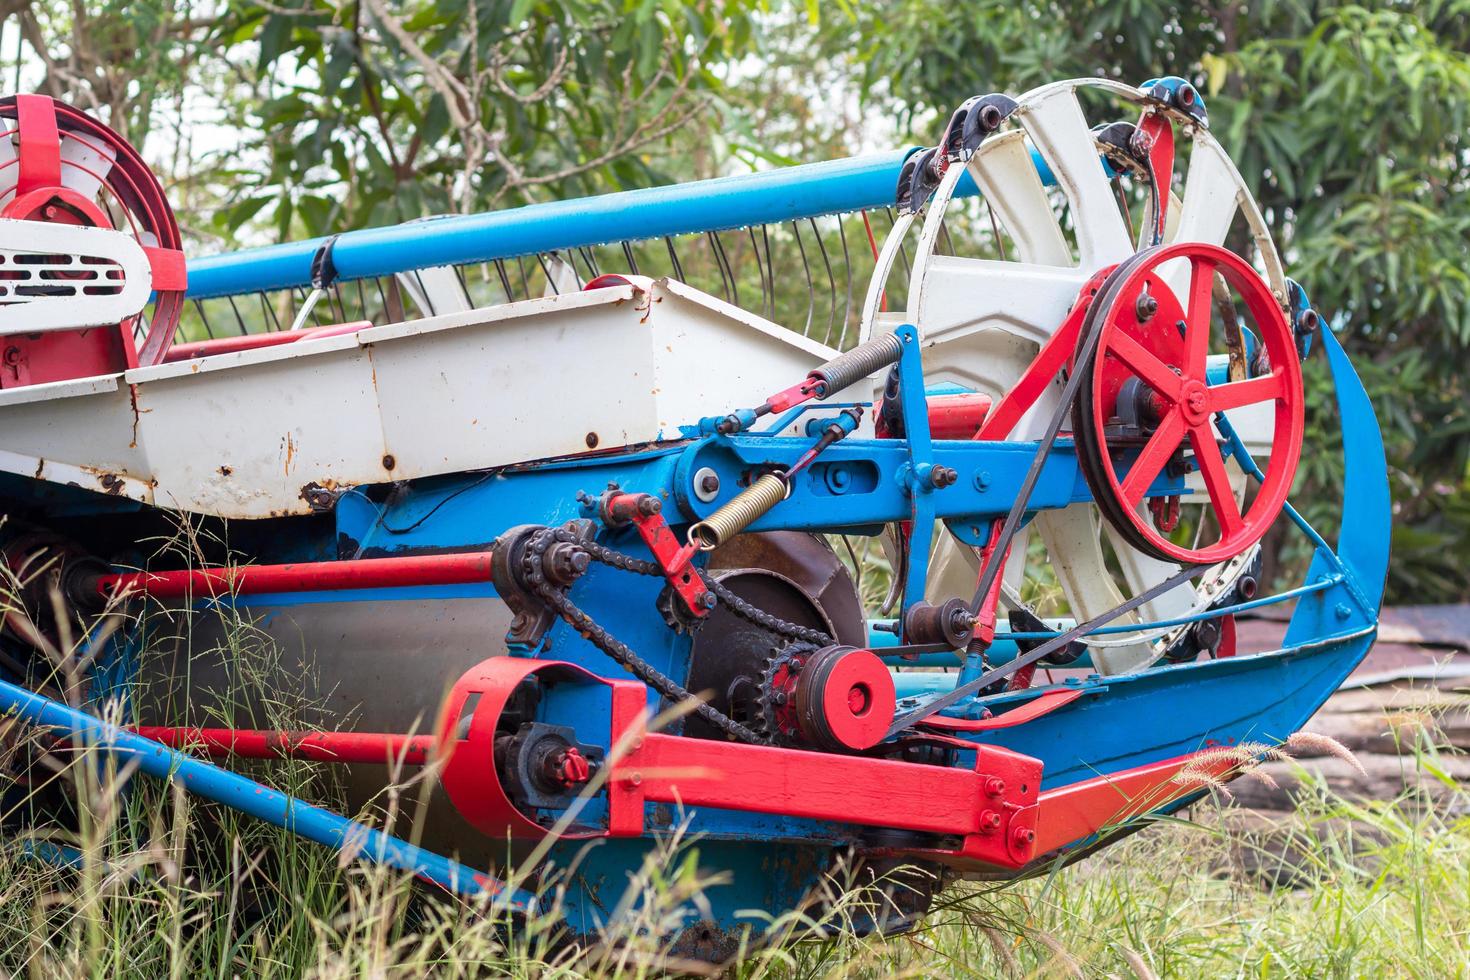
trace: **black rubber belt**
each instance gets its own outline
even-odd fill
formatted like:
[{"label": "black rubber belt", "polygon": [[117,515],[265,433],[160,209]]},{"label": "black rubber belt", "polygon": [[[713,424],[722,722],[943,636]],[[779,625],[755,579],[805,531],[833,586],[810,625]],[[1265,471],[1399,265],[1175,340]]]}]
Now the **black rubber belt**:
[{"label": "black rubber belt", "polygon": [[1075,398],[1085,372],[1079,368],[1094,356],[1104,323],[1092,320],[1098,309],[1107,309],[1115,300],[1132,267],[1145,261],[1151,250],[1144,250],[1124,261],[1107,277],[1100,295],[1094,297],[1084,324],[1084,333],[1057,408],[1051,419],[999,534],[990,560],[982,571],[978,586],[971,604],[971,614],[977,616],[1005,561],[1006,553],[1019,526],[1046,460]]}]

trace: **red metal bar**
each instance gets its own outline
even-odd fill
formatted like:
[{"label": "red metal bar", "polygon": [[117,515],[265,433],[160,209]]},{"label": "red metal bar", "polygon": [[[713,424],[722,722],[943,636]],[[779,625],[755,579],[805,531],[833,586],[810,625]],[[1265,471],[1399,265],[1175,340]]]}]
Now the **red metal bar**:
[{"label": "red metal bar", "polygon": [[106,596],[128,593],[160,599],[285,592],[324,591],[459,584],[490,581],[492,577],[492,552],[480,552],[270,565],[257,565],[177,571],[125,573],[98,576],[95,581],[97,591]]},{"label": "red metal bar", "polygon": [[608,503],[609,512],[615,515],[626,515],[662,569],[670,586],[681,598],[694,617],[703,618],[709,614],[709,609],[702,601],[706,593],[703,580],[691,564],[691,559],[698,551],[697,542],[692,539],[682,547],[673,532],[661,515],[661,503],[649,494],[619,494]]},{"label": "red metal bar", "polygon": [[214,355],[281,345],[309,339],[317,339],[354,333],[372,326],[371,321],[357,321],[347,323],[316,327],[225,337],[172,345],[165,356],[165,362],[170,363]]},{"label": "red metal bar", "polygon": [[992,399],[986,395],[975,393],[931,396],[927,399],[930,434],[933,439],[969,440],[974,438],[984,422],[992,406]]},{"label": "red metal bar", "polygon": [[289,757],[323,762],[384,764],[400,760],[409,765],[422,765],[428,761],[438,741],[437,736],[347,732],[301,732],[207,728],[143,726],[130,729],[135,733],[175,749],[201,749],[212,758],[236,757],[264,759]]}]

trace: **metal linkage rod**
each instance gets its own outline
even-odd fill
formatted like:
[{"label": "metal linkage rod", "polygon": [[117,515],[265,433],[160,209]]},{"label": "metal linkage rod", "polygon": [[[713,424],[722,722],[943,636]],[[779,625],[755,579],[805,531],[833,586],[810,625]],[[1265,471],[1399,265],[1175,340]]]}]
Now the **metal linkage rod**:
[{"label": "metal linkage rod", "polygon": [[365,860],[406,871],[469,898],[491,894],[513,911],[532,914],[537,906],[535,897],[496,878],[342,816],[304,802],[255,781],[171,749],[14,684],[0,680],[0,711],[16,714],[31,724],[47,729],[78,747],[93,748],[136,762],[143,773],[164,780],[178,780],[192,792],[339,851],[349,850]]},{"label": "metal linkage rod", "polygon": [[492,581],[492,551],[455,554],[422,555],[324,562],[259,565],[158,572],[123,573],[97,576],[92,580],[98,593],[106,597],[128,593],[159,599],[169,599],[244,594],[383,588],[460,584]]},{"label": "metal linkage rod", "polygon": [[197,748],[213,758],[248,758],[263,759],[294,758],[312,761],[340,763],[423,765],[432,755],[438,740],[435,736],[353,732],[304,732],[215,728],[142,726],[131,729],[134,733],[174,749],[184,750]]},{"label": "metal linkage rod", "polygon": [[1047,657],[1076,639],[1175,588],[1200,572],[1203,566],[1191,565],[1184,567],[1171,577],[1121,604],[1094,618],[1048,640],[1030,651],[1002,665],[985,672],[979,677],[897,718],[884,736],[885,739],[893,737],[945,708],[974,695],[995,682]]}]

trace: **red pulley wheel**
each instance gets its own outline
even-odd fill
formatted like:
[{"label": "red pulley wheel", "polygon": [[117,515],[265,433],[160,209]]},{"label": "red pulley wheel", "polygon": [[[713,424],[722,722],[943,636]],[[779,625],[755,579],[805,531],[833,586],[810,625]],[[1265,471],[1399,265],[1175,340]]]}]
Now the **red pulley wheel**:
[{"label": "red pulley wheel", "polygon": [[[1080,465],[1102,512],[1130,545],[1155,557],[1184,564],[1211,564],[1227,560],[1259,541],[1283,508],[1292,485],[1303,441],[1304,426],[1302,377],[1292,330],[1266,283],[1242,258],[1223,248],[1205,243],[1181,243],[1145,250],[1117,267],[1090,307],[1081,336],[1100,332],[1093,357],[1082,366],[1081,390],[1072,411]],[[1185,448],[1204,482],[1207,509],[1214,515],[1218,539],[1189,546],[1178,544],[1158,529],[1144,505],[1149,491],[1171,461],[1183,461]],[[1263,482],[1244,514],[1236,503],[1214,421],[1217,415],[1268,404],[1274,423],[1271,454]],[[1212,384],[1206,372],[1217,305],[1213,293],[1217,274],[1241,298],[1250,324],[1265,349],[1267,369],[1255,377]],[[1188,263],[1188,286],[1181,303],[1159,273],[1161,267],[1180,262]]]}]

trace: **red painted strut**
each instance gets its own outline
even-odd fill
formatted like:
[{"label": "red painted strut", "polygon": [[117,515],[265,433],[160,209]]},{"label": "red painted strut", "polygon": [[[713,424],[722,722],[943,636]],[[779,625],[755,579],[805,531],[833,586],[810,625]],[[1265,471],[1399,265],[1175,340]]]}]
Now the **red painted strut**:
[{"label": "red painted strut", "polygon": [[143,572],[101,575],[94,580],[97,591],[105,596],[130,594],[162,599],[285,592],[322,591],[459,584],[491,581],[492,551],[480,552],[270,565],[261,565],[158,572]]},{"label": "red painted strut", "polygon": [[400,760],[409,765],[422,765],[428,761],[438,740],[436,736],[346,732],[300,732],[214,728],[164,727],[142,726],[131,729],[137,734],[176,749],[201,749],[213,758],[236,757],[266,759],[287,757],[326,762],[383,764]]}]

